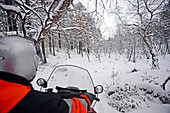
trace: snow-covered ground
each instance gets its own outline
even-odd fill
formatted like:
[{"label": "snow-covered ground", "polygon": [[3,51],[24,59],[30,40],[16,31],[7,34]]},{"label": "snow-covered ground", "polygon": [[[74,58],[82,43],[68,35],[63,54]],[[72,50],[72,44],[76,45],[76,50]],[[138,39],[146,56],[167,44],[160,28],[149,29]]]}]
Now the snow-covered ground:
[{"label": "snow-covered ground", "polygon": [[[91,74],[95,85],[101,84],[104,88],[104,92],[99,95],[100,102],[96,104],[96,109],[98,113],[121,113],[118,111],[123,111],[131,113],[170,113],[170,104],[162,104],[159,97],[162,96],[170,97],[170,80],[166,87],[166,92],[160,86],[170,74],[170,55],[164,56],[159,57],[160,70],[151,70],[150,62],[145,59],[139,59],[136,63],[128,62],[127,59],[122,56],[113,56],[109,58],[103,55],[101,57],[101,63],[94,55],[90,55],[90,63],[86,56],[82,57],[78,55],[73,52],[71,54],[71,59],[69,59],[65,53],[61,51],[55,56],[48,55],[48,63],[46,64],[40,65],[38,71],[37,76],[32,83],[35,89],[39,90],[39,88],[36,84],[36,79],[42,77],[47,79],[50,74],[55,66],[65,64],[73,64],[88,69]],[[138,71],[132,72],[135,68]]]}]

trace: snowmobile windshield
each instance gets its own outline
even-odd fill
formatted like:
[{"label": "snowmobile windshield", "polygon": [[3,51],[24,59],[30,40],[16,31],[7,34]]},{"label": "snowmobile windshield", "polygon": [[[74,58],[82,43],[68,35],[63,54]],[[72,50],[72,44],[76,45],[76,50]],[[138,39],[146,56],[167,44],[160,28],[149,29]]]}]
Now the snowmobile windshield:
[{"label": "snowmobile windshield", "polygon": [[[89,72],[85,69],[74,65],[59,65],[61,66],[56,66],[53,71],[49,77],[47,81],[48,85],[47,84],[48,88],[52,88],[55,89],[56,87],[57,86],[66,88],[67,87],[72,87],[77,88],[81,90],[87,90],[89,92],[94,93],[94,84],[91,77]],[[53,91],[55,91],[54,89]]]}]

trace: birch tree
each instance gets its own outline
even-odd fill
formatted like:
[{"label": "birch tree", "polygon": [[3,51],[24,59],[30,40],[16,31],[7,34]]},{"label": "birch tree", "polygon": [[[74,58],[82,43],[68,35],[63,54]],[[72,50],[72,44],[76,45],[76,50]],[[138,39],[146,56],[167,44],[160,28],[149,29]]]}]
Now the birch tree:
[{"label": "birch tree", "polygon": [[151,43],[148,41],[152,41],[152,38],[155,38],[151,36],[152,34],[152,32],[150,30],[154,22],[156,22],[155,19],[155,18],[158,13],[160,9],[160,8],[165,1],[166,0],[160,0],[162,1],[156,0],[158,1],[152,0],[128,0],[132,7],[133,7],[133,11],[131,11],[136,19],[134,20],[136,21],[133,25],[137,27],[138,28],[138,32],[139,34],[142,38],[147,47],[149,52],[151,56],[152,62],[152,69],[159,69],[159,65],[158,61],[157,54],[154,50]]}]

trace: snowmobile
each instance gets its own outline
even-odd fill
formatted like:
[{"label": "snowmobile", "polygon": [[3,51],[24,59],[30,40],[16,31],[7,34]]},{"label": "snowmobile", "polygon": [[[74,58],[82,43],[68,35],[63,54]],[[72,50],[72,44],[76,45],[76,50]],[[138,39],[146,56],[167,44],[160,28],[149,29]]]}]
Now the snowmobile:
[{"label": "snowmobile", "polygon": [[96,97],[91,106],[91,112],[89,113],[96,113],[96,111],[94,109],[95,106],[98,100],[99,102],[100,100],[97,95],[103,92],[103,87],[104,86],[100,85],[95,86],[92,78],[91,75],[87,69],[74,65],[59,65],[55,67],[49,76],[47,80],[46,80],[43,78],[39,78],[37,81],[37,85],[40,86],[41,86],[40,91],[51,92],[57,92],[61,90],[70,91],[74,93],[75,95],[81,93],[86,93],[86,92],[94,94]]}]

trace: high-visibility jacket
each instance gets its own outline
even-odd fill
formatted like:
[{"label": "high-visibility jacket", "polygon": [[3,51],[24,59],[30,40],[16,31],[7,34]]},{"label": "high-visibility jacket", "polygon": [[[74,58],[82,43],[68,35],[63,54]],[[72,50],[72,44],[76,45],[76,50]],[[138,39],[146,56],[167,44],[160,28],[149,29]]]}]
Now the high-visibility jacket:
[{"label": "high-visibility jacket", "polygon": [[[6,73],[1,73],[0,75],[0,78],[4,78],[5,80],[1,79],[0,80],[0,113],[6,113],[8,112],[18,103],[26,96],[29,91],[31,91],[31,86],[28,86],[17,83],[10,82],[6,81],[6,80],[10,79],[8,80],[12,80],[10,78],[11,76],[14,77],[10,74],[6,75],[8,76],[4,75],[1,75],[2,74],[8,74]],[[24,78],[22,79],[25,81],[27,81]]]},{"label": "high-visibility jacket", "polygon": [[[62,100],[64,99],[62,98],[61,97],[61,96],[55,93],[47,92],[42,92],[34,90],[31,86],[30,82],[29,82],[25,79],[19,76],[8,73],[2,72],[0,72],[0,113],[46,113],[87,113],[87,101],[89,105],[90,104],[91,104],[86,95],[82,96],[82,97],[86,99],[82,99],[74,97],[71,99]],[[70,101],[72,102],[67,102]],[[85,104],[82,103],[84,102]],[[85,105],[86,103],[86,107]]]},{"label": "high-visibility jacket", "polygon": [[61,96],[55,93],[46,92],[42,92],[34,90],[31,86],[30,82],[29,82],[25,79],[19,76],[8,73],[2,72],[0,72],[0,113],[42,113],[68,113],[69,111],[69,107],[67,103],[61,98]]},{"label": "high-visibility jacket", "polygon": [[25,86],[15,83],[6,82],[6,81],[0,79],[0,113],[6,113],[10,111],[16,104],[20,102],[31,89],[29,86]]}]

